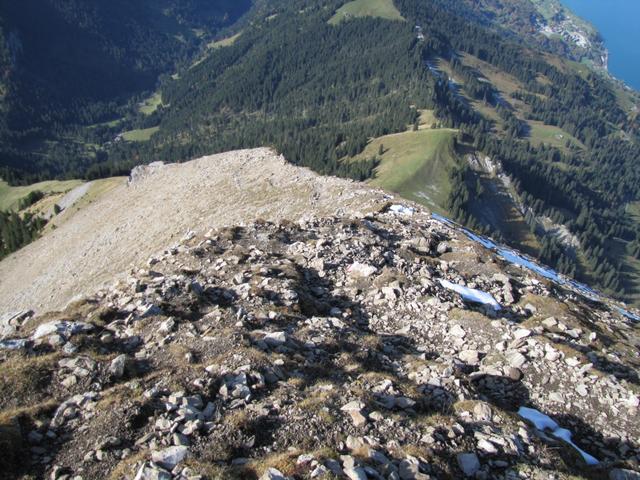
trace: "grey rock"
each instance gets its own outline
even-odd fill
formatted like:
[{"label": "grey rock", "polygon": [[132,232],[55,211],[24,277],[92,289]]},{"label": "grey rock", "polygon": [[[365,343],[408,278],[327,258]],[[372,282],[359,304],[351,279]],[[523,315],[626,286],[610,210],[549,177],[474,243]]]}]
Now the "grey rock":
[{"label": "grey rock", "polygon": [[485,454],[486,455],[494,455],[498,453],[498,450],[495,445],[487,440],[483,439],[480,439],[477,445],[478,450]]},{"label": "grey rock", "polygon": [[451,249],[447,243],[443,242],[442,242],[438,244],[437,249],[437,253],[442,255],[450,251],[451,251]]},{"label": "grey rock", "polygon": [[397,397],[395,400],[395,405],[401,409],[405,409],[412,408],[416,403],[415,401],[407,397]]},{"label": "grey rock", "polygon": [[474,417],[477,421],[486,422],[490,422],[493,417],[493,413],[491,408],[488,404],[483,402],[479,402],[474,406],[473,413]]},{"label": "grey rock", "polygon": [[273,332],[266,335],[263,340],[269,347],[277,347],[282,345],[286,343],[287,337],[285,332],[279,331],[281,332]]},{"label": "grey rock", "polygon": [[625,469],[617,469],[617,468],[610,471],[609,476],[609,480],[640,480],[640,473],[631,470]]},{"label": "grey rock", "polygon": [[337,460],[333,459],[328,459],[324,461],[324,465],[335,475],[339,477],[343,475],[343,470],[340,464]]},{"label": "grey rock", "polygon": [[159,465],[167,470],[171,470],[185,459],[189,453],[189,448],[185,446],[173,446],[152,453],[152,460]]},{"label": "grey rock", "polygon": [[430,477],[420,472],[419,467],[419,461],[414,457],[408,457],[404,459],[399,463],[398,470],[399,477],[403,480],[426,480]]},{"label": "grey rock", "polygon": [[287,480],[287,477],[286,477],[278,470],[274,468],[269,468],[260,478],[260,480]]},{"label": "grey rock", "polygon": [[137,475],[135,476],[134,480],[172,480],[172,475],[168,472],[164,470],[150,465],[145,462],[138,471]]},{"label": "grey rock", "polygon": [[27,344],[28,344],[28,340],[24,339],[19,339],[15,340],[6,340],[0,341],[0,350],[4,349],[7,350],[20,350],[26,348]]},{"label": "grey rock", "polygon": [[345,475],[351,480],[367,480],[367,476],[366,472],[363,468],[357,467],[350,467],[344,469],[344,475]]},{"label": "grey rock", "polygon": [[127,364],[128,358],[126,354],[121,354],[114,359],[110,364],[108,370],[109,374],[113,377],[117,379],[121,378],[125,375]]},{"label": "grey rock", "polygon": [[470,365],[477,365],[480,360],[480,353],[476,350],[464,350],[457,356],[460,360]]},{"label": "grey rock", "polygon": [[461,326],[456,324],[449,330],[449,334],[455,337],[459,338],[463,338],[467,335],[465,331]]},{"label": "grey rock", "polygon": [[65,321],[59,322],[50,322],[39,325],[33,334],[31,338],[35,340],[54,334],[60,335],[66,338],[69,338],[75,334],[86,333],[92,331],[94,327],[90,324],[82,322],[67,322]]},{"label": "grey rock", "polygon": [[510,366],[516,368],[520,368],[527,363],[527,359],[524,355],[519,352],[511,352],[506,355],[506,358]]},{"label": "grey rock", "polygon": [[519,329],[515,331],[514,336],[517,339],[521,339],[526,338],[532,335],[532,331],[528,329]]},{"label": "grey rock", "polygon": [[475,453],[462,453],[457,455],[457,461],[460,468],[466,477],[470,477],[474,476],[480,469],[480,461]]}]

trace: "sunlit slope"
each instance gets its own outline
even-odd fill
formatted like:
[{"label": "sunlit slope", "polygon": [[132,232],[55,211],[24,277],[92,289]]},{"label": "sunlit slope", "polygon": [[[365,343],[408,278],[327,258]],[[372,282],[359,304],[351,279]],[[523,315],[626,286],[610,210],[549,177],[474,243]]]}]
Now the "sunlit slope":
[{"label": "sunlit slope", "polygon": [[0,180],[0,210],[16,209],[20,201],[34,191],[40,191],[46,194],[55,193],[61,193],[69,191],[83,183],[81,180],[57,181],[47,181],[25,186],[10,186],[7,182]]},{"label": "sunlit slope", "polygon": [[376,17],[399,21],[403,21],[404,19],[399,11],[395,6],[392,0],[354,0],[342,6],[328,22],[332,24],[336,24],[354,17]]},{"label": "sunlit slope", "polygon": [[355,159],[378,157],[381,162],[376,171],[376,175],[371,184],[399,194],[403,197],[426,205],[438,211],[444,211],[450,191],[449,171],[456,165],[457,159],[453,142],[458,131],[453,129],[423,129],[416,131],[409,131],[385,136],[373,139],[362,153]]}]

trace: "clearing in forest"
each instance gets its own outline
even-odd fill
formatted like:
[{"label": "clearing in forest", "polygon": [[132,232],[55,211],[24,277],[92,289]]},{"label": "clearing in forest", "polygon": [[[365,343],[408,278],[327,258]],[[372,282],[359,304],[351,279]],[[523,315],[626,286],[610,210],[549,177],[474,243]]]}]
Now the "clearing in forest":
[{"label": "clearing in forest", "polygon": [[354,0],[342,6],[329,21],[330,24],[335,25],[350,18],[357,17],[375,17],[398,21],[403,21],[405,20],[399,11],[395,6],[392,0]]}]

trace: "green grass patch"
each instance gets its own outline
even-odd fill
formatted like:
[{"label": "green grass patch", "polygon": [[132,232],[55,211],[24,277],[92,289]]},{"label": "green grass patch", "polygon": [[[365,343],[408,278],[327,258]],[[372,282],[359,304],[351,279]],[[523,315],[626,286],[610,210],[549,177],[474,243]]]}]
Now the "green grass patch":
[{"label": "green grass patch", "polygon": [[193,62],[193,63],[189,68],[193,68],[201,64],[205,60],[212,50],[216,50],[222,48],[232,46],[238,39],[242,35],[242,31],[234,35],[226,38],[208,43],[206,47],[206,52],[201,56]]},{"label": "green grass patch", "polygon": [[335,25],[350,18],[363,17],[376,17],[396,21],[403,21],[405,20],[394,4],[392,0],[354,0],[342,6],[329,21],[330,24]]},{"label": "green grass patch", "polygon": [[[371,141],[363,153],[357,156],[355,160],[377,156],[382,161],[376,170],[376,175],[371,184],[399,194],[403,197],[426,205],[443,213],[450,190],[449,170],[458,162],[454,146],[454,139],[458,130],[450,129],[422,129],[417,131],[410,131],[377,138]],[[381,144],[383,148],[383,154],[379,155]]]},{"label": "green grass patch", "polygon": [[501,70],[487,62],[485,62],[469,54],[463,54],[461,60],[463,64],[476,69],[489,80],[492,85],[498,90],[505,99],[510,100],[509,95],[512,93],[525,88],[523,84],[515,77]]},{"label": "green grass patch", "polygon": [[638,202],[632,202],[627,205],[626,210],[626,211],[633,220],[634,222],[638,223],[639,226],[640,224],[640,201]]},{"label": "green grass patch", "polygon": [[114,120],[95,124],[89,126],[86,128],[93,129],[100,127],[107,127],[112,128],[116,127],[121,123],[123,119],[119,118]]},{"label": "green grass patch", "polygon": [[163,105],[161,92],[155,92],[154,94],[142,102],[139,107],[139,111],[145,115],[150,115],[154,113],[161,105]]},{"label": "green grass patch", "polygon": [[543,144],[554,147],[563,149],[566,148],[567,140],[570,144],[582,148],[586,147],[577,139],[563,130],[555,126],[546,125],[541,122],[535,121],[529,121],[530,130],[529,139],[533,145],[539,146]]},{"label": "green grass patch", "polygon": [[229,37],[209,43],[207,46],[208,49],[217,49],[233,45],[242,34],[242,32],[240,32],[230,37]]},{"label": "green grass patch", "polygon": [[16,209],[20,200],[26,197],[30,193],[34,191],[41,191],[46,194],[57,193],[64,193],[82,184],[82,180],[56,181],[47,181],[25,186],[10,186],[7,182],[0,180],[0,210],[5,210]]},{"label": "green grass patch", "polygon": [[132,130],[127,132],[122,133],[122,137],[125,141],[134,142],[145,142],[149,140],[155,133],[159,131],[159,127],[150,127],[152,128]]}]

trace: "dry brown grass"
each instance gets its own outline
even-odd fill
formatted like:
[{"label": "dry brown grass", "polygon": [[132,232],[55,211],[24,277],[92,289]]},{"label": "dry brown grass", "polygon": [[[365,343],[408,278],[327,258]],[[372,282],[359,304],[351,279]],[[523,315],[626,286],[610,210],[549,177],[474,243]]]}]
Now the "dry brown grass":
[{"label": "dry brown grass", "polygon": [[41,415],[53,412],[58,407],[58,402],[52,400],[25,407],[21,407],[5,410],[0,413],[0,424],[5,424],[13,422],[14,419],[27,418],[36,418]]},{"label": "dry brown grass", "polygon": [[246,409],[239,409],[232,411],[224,417],[223,422],[234,427],[234,429],[238,429],[242,430],[248,425],[251,419],[249,413]]},{"label": "dry brown grass", "polygon": [[193,459],[189,459],[184,463],[187,466],[199,475],[201,475],[207,480],[254,480],[258,478],[253,470],[243,467],[233,467],[200,461]]},{"label": "dry brown grass", "polygon": [[483,403],[483,402],[471,400],[464,400],[456,402],[453,406],[453,410],[457,413],[466,412],[473,412],[474,408],[477,404]]},{"label": "dry brown grass", "polygon": [[125,459],[118,463],[109,476],[109,480],[121,480],[127,478],[133,478],[136,473],[134,470],[134,465],[146,459],[148,455],[148,450],[142,450],[131,455]]},{"label": "dry brown grass", "polygon": [[387,267],[385,267],[380,274],[374,279],[373,284],[375,287],[380,288],[387,286],[391,283],[395,281],[399,282],[402,285],[407,283],[407,277],[401,273],[395,272],[391,269]]},{"label": "dry brown grass", "polygon": [[332,424],[336,419],[326,407],[329,405],[335,404],[340,395],[338,389],[319,389],[315,386],[305,390],[306,398],[298,403],[298,407],[301,409],[312,413],[319,417],[326,424]]},{"label": "dry brown grass", "polygon": [[451,426],[456,422],[456,418],[453,416],[437,413],[431,414],[419,414],[412,418],[413,421],[416,425],[438,427],[441,426]]},{"label": "dry brown grass", "polygon": [[371,334],[361,337],[361,343],[362,347],[366,350],[376,350],[378,351],[382,349],[383,345],[381,337],[378,335]]},{"label": "dry brown grass", "polygon": [[270,468],[274,468],[280,471],[286,476],[292,476],[302,473],[301,468],[296,465],[296,461],[299,455],[304,452],[296,450],[279,453],[275,453],[252,462],[248,466],[260,477]]},{"label": "dry brown grass", "polygon": [[556,300],[551,297],[543,297],[531,294],[527,294],[520,298],[517,306],[525,307],[528,303],[536,307],[536,313],[528,320],[523,324],[530,326],[538,324],[536,323],[530,323],[535,319],[544,320],[544,319],[552,316],[558,319],[561,319],[572,316],[567,305]]},{"label": "dry brown grass", "polygon": [[117,405],[121,405],[125,400],[130,401],[137,401],[142,399],[143,389],[139,386],[132,388],[130,384],[122,383],[124,384],[118,384],[101,392],[101,397],[96,406],[96,410],[101,411],[110,411]]},{"label": "dry brown grass", "polygon": [[0,369],[0,409],[13,408],[41,402],[46,394],[45,390],[50,380],[51,374],[56,367],[59,356],[58,354],[49,354],[44,356],[32,357],[13,356],[1,364]]},{"label": "dry brown grass", "polygon": [[53,311],[34,317],[26,322],[23,327],[25,335],[31,335],[39,325],[54,321],[86,321],[86,320],[90,313],[94,311],[96,307],[96,302],[87,298],[85,298],[71,303],[62,311]]}]

